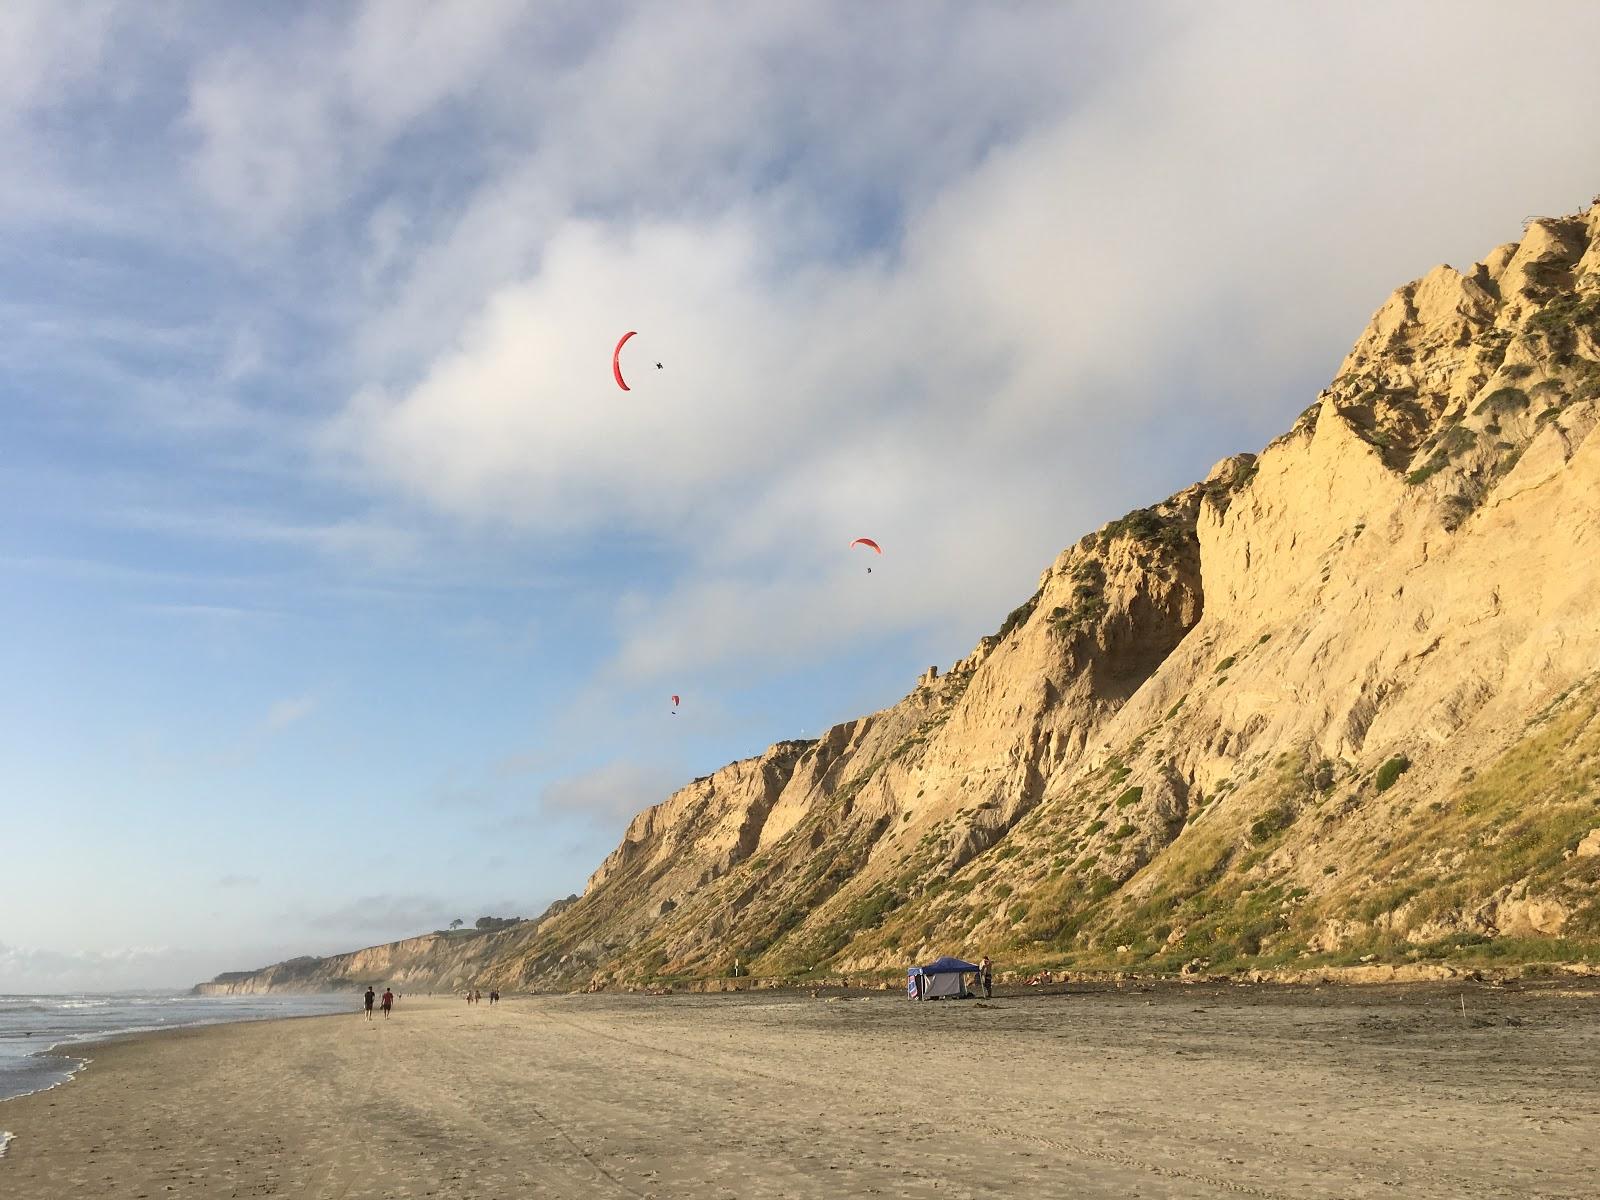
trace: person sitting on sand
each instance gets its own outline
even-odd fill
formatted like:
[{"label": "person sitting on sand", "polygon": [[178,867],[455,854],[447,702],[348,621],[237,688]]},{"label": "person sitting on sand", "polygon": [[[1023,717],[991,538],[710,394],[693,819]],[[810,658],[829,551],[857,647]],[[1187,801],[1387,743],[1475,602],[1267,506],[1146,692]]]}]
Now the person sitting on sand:
[{"label": "person sitting on sand", "polygon": [[389,1017],[394,1003],[394,995],[390,989],[387,987],[382,997],[381,1004],[383,1016],[386,1021]]},{"label": "person sitting on sand", "polygon": [[364,995],[364,1003],[366,1020],[371,1021],[373,1018],[373,1013],[375,998],[375,993],[370,984]]}]

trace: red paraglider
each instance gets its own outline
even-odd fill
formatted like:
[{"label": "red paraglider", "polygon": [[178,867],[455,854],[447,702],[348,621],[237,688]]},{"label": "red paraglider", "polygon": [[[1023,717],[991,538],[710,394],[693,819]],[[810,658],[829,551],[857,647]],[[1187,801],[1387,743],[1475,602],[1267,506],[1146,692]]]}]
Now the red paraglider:
[{"label": "red paraglider", "polygon": [[[852,549],[858,546],[864,546],[869,548],[877,555],[882,556],[882,550],[878,543],[874,540],[869,538],[857,538],[851,544]],[[867,571],[868,574],[872,573],[872,568],[868,566]]]},{"label": "red paraglider", "polygon": [[625,381],[620,366],[620,354],[625,343],[636,335],[637,331],[629,331],[623,335],[616,345],[613,355],[613,372],[617,385],[626,392],[631,390]]},{"label": "red paraglider", "polygon": [[680,703],[680,699],[679,695],[675,694],[671,696],[673,712],[672,715],[676,715],[676,711]]}]

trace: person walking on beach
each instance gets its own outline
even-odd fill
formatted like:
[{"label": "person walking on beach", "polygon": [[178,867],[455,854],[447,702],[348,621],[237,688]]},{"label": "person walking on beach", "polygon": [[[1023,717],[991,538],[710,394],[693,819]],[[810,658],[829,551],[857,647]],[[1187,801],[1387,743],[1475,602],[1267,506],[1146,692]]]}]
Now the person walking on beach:
[{"label": "person walking on beach", "polygon": [[992,997],[992,964],[990,958],[986,955],[980,960],[979,981],[984,991],[984,996],[987,1000]]},{"label": "person walking on beach", "polygon": [[384,1020],[389,1019],[394,1002],[395,997],[390,989],[387,986],[381,1000],[381,1006]]},{"label": "person walking on beach", "polygon": [[365,1017],[367,1021],[373,1020],[373,1013],[375,998],[375,993],[370,984],[365,993],[364,998]]},{"label": "person walking on beach", "polygon": [[498,1002],[499,998],[499,994],[497,990],[491,990],[490,997],[490,1005],[495,1006]]}]

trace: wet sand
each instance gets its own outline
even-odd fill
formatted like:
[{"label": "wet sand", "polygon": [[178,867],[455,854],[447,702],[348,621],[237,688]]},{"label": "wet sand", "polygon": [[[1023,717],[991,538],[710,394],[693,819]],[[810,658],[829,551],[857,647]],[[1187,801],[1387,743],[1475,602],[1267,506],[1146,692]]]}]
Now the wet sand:
[{"label": "wet sand", "polygon": [[997,996],[992,1002],[910,1003],[889,992],[820,1000],[801,996],[549,997],[480,1005],[407,998],[389,1023],[342,1016],[177,1031],[100,1045],[86,1074],[64,1088],[0,1104],[0,1126],[18,1135],[0,1166],[0,1195],[9,1200],[63,1200],[70,1197],[680,1197],[1000,1196],[1145,1197],[1593,1197],[1600,1140],[1600,993],[1565,986],[1276,989],[1205,986]]}]

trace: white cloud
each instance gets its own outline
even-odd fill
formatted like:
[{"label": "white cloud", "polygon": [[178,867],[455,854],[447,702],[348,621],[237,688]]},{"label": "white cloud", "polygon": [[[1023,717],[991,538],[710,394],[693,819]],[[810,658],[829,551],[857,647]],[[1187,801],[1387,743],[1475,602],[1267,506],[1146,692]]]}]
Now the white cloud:
[{"label": "white cloud", "polygon": [[293,521],[255,511],[218,509],[202,511],[126,507],[118,509],[112,517],[118,524],[190,537],[230,542],[239,541],[304,548],[333,559],[355,564],[394,568],[408,566],[418,561],[423,541],[420,530],[381,518],[357,517],[316,521]]},{"label": "white cloud", "polygon": [[270,38],[258,27],[249,41],[205,56],[190,79],[185,121],[194,141],[189,167],[196,185],[236,227],[256,237],[294,234],[305,222],[339,209],[382,162],[392,142],[436,106],[478,90],[489,58],[508,55],[506,37],[522,6],[498,0],[444,7],[419,0],[383,0],[360,6],[347,21],[336,21],[326,10],[315,10]]},{"label": "white cloud", "polygon": [[106,951],[64,951],[0,943],[0,993],[43,994],[80,991],[107,991],[155,987],[185,987],[212,973],[216,954],[169,947],[138,946]]},{"label": "white cloud", "polygon": [[[1014,61],[987,42],[971,56],[923,41],[905,53],[924,72],[948,50],[969,102],[992,88],[1010,125],[977,155],[978,131],[940,140],[943,94],[927,108],[894,109],[910,93],[849,73],[821,145],[809,168],[842,171],[845,187],[902,186],[891,173],[908,160],[932,165],[905,182],[904,236],[852,260],[796,213],[806,182],[754,186],[772,138],[808,129],[765,90],[742,72],[746,49],[794,32],[775,19],[732,22],[708,51],[645,19],[625,24],[585,68],[586,92],[560,109],[582,162],[560,136],[488,180],[438,252],[494,247],[513,275],[497,279],[472,252],[452,270],[423,253],[396,310],[377,319],[377,345],[394,313],[436,297],[457,312],[463,280],[478,286],[479,306],[414,381],[373,380],[330,428],[327,444],[375,483],[467,520],[513,526],[541,538],[624,528],[682,555],[682,580],[669,595],[619,604],[620,672],[658,675],[748,652],[791,661],[862,635],[931,626],[982,630],[1066,541],[1108,515],[1106,493],[1149,503],[1240,446],[1216,437],[1219,422],[1263,441],[1302,409],[1385,291],[1460,246],[1480,253],[1529,206],[1572,207],[1600,178],[1600,152],[1536,113],[1594,111],[1600,87],[1571,36],[1513,64],[1497,56],[1504,16],[1490,9],[1421,6],[1383,15],[1384,37],[1351,10],[1223,9],[1196,16],[1077,93],[1049,86],[1061,68],[1017,27],[1004,45],[1027,49]],[[1516,106],[1463,105],[1456,65],[1493,53]],[[863,532],[896,546],[866,602],[842,546]],[[620,394],[609,377],[609,348],[628,327],[636,390]],[[506,200],[521,194],[544,219],[532,229]],[[802,57],[819,46],[808,26],[793,44]],[[645,94],[683,96],[688,106],[646,104]],[[706,182],[692,201],[683,182],[699,171]],[[638,197],[639,210],[609,208],[623,194]]]},{"label": "white cloud", "polygon": [[438,896],[423,894],[376,893],[356,898],[345,904],[308,915],[300,912],[287,915],[328,937],[348,939],[354,948],[382,940],[397,940],[447,928],[451,920],[459,919],[469,927],[482,915],[525,915],[538,912],[540,908],[532,903],[502,898],[486,902],[454,902]]},{"label": "white cloud", "polygon": [[301,918],[310,928],[339,935],[361,937],[380,935],[393,938],[412,936],[444,927],[455,915],[470,921],[464,912],[452,914],[450,903],[434,895],[377,893],[362,896],[345,904]]},{"label": "white cloud", "polygon": [[539,801],[544,812],[576,815],[599,824],[608,824],[627,819],[643,809],[663,800],[683,782],[675,774],[660,767],[626,762],[613,762],[597,768],[553,782],[543,789]]}]

